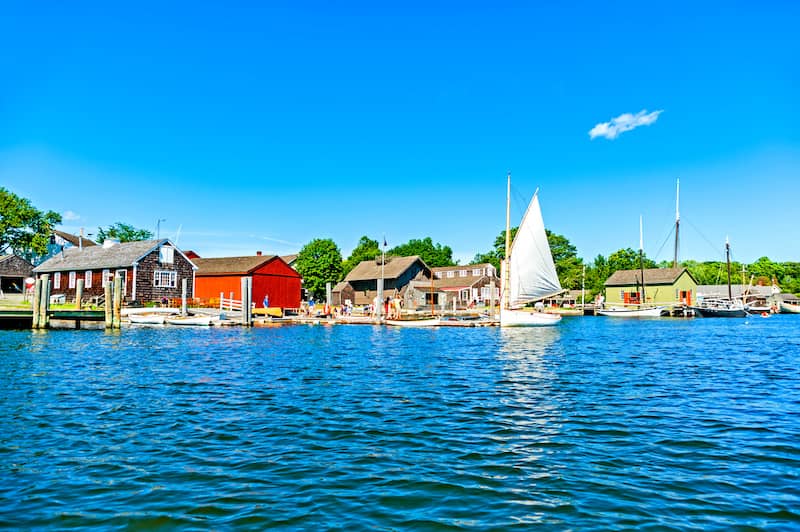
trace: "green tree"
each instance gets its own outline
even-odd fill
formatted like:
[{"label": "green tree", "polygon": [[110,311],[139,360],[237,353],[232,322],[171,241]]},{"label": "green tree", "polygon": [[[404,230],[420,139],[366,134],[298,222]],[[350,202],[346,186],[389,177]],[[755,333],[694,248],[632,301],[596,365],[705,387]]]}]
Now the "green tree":
[{"label": "green tree", "polygon": [[457,264],[453,261],[452,254],[452,249],[448,246],[444,246],[438,243],[434,244],[430,236],[422,240],[412,239],[408,242],[395,247],[389,250],[386,254],[396,256],[410,256],[417,255],[430,267],[452,266]]},{"label": "green tree", "polygon": [[[639,252],[629,248],[625,248],[612,253],[608,258],[608,263],[609,275],[619,270],[634,270],[640,268]],[[642,260],[644,268],[656,268],[656,263],[644,255]]]},{"label": "green tree", "polygon": [[106,229],[98,228],[97,242],[102,243],[109,238],[119,240],[119,242],[127,242],[147,240],[153,238],[153,233],[147,230],[141,229],[137,229],[130,225],[121,222],[117,222]]},{"label": "green tree", "polygon": [[338,246],[330,239],[314,239],[301,249],[295,263],[295,269],[302,276],[304,287],[317,298],[321,298],[325,295],[327,282],[336,283],[342,278],[342,257]]},{"label": "green tree", "polygon": [[30,259],[35,255],[45,255],[47,251],[47,245],[54,226],[62,222],[62,218],[58,213],[51,211],[43,212],[35,208],[28,199],[22,198],[4,188],[0,187],[0,253],[12,252]]},{"label": "green tree", "polygon": [[577,255],[577,248],[569,242],[567,238],[562,235],[546,230],[549,245],[559,279],[563,288],[568,289],[576,289],[580,288],[583,274],[583,261]]},{"label": "green tree", "polygon": [[343,261],[343,268],[342,275],[345,276],[357,266],[361,262],[367,260],[373,260],[381,254],[378,241],[373,240],[366,236],[362,236],[357,245],[353,250],[347,260]]}]

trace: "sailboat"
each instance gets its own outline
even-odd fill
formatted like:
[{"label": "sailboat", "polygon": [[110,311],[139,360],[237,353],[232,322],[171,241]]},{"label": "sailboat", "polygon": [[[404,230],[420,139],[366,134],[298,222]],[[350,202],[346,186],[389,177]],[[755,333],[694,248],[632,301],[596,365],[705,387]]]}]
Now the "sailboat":
[{"label": "sailboat", "polygon": [[500,327],[525,326],[541,326],[554,325],[560,321],[561,315],[535,311],[531,312],[521,309],[524,305],[562,292],[547,238],[538,198],[538,189],[531,200],[513,241],[510,238],[510,172],[507,183],[506,235],[505,252],[506,258],[503,263],[502,291],[503,295],[500,313]]},{"label": "sailboat", "polygon": [[744,317],[749,316],[742,301],[732,297],[731,280],[730,245],[728,240],[726,239],[725,247],[726,251],[728,298],[705,298],[695,306],[689,307],[704,317]]},{"label": "sailboat", "polygon": [[642,219],[640,215],[640,239],[639,250],[641,283],[641,303],[637,308],[625,307],[614,307],[607,309],[600,309],[596,310],[596,314],[601,316],[612,317],[637,318],[646,317],[660,317],[665,306],[646,306],[646,287],[644,272],[643,249],[643,242]]}]

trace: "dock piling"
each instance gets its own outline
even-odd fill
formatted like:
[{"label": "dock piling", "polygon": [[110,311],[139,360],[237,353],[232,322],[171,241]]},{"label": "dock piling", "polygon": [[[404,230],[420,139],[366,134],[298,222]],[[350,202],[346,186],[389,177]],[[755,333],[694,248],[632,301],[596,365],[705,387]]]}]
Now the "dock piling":
[{"label": "dock piling", "polygon": [[118,329],[121,327],[121,317],[122,295],[122,278],[118,275],[114,280],[113,308],[112,311],[112,327]]},{"label": "dock piling", "polygon": [[41,278],[35,280],[33,296],[32,307],[32,328],[37,329],[39,325],[39,319],[40,303],[42,282]]},{"label": "dock piling", "polygon": [[104,292],[105,300],[104,304],[105,316],[105,327],[110,329],[113,325],[112,313],[113,297],[113,290],[111,281],[107,280],[104,285]]},{"label": "dock piling", "polygon": [[80,311],[81,306],[84,288],[84,283],[85,283],[84,279],[78,279],[76,289],[75,308]]}]

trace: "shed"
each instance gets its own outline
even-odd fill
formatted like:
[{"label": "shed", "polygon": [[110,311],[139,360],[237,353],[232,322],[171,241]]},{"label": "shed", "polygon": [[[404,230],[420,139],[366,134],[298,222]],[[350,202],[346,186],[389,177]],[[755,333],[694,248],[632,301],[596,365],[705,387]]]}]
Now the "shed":
[{"label": "shed", "polygon": [[696,298],[697,292],[697,282],[686,268],[653,268],[644,270],[644,276],[642,280],[642,270],[619,270],[613,273],[605,282],[605,304],[641,304],[642,287],[644,282],[646,302],[656,304],[673,305],[680,304],[691,305]]},{"label": "shed", "polygon": [[216,258],[198,258],[194,260],[198,268],[196,276],[196,297],[205,298],[218,298],[222,292],[228,298],[232,292],[234,299],[241,300],[241,277],[252,277],[253,302],[259,307],[263,305],[264,296],[269,295],[269,307],[299,308],[301,299],[302,277],[280,257],[275,255],[270,256],[256,255],[247,256]]},{"label": "shed", "polygon": [[9,254],[0,256],[0,294],[5,293],[20,293],[24,292],[25,280],[33,275],[33,265],[28,261],[16,255]]}]

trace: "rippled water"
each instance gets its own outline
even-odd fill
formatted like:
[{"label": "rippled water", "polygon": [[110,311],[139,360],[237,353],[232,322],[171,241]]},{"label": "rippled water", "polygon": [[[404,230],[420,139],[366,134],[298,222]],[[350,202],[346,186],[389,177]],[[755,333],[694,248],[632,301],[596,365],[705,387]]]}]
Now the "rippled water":
[{"label": "rippled water", "polygon": [[0,528],[238,528],[427,530],[466,529],[526,529],[536,523],[555,530],[642,528],[669,529],[800,528],[800,316],[780,316],[768,318],[626,321],[598,318],[566,318],[557,328],[400,330],[365,326],[300,326],[258,329],[129,329],[116,334],[99,331],[0,331]]}]

